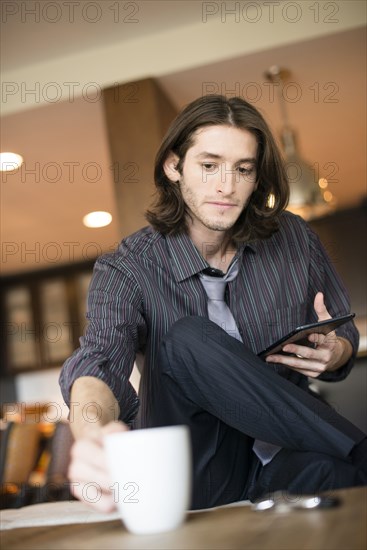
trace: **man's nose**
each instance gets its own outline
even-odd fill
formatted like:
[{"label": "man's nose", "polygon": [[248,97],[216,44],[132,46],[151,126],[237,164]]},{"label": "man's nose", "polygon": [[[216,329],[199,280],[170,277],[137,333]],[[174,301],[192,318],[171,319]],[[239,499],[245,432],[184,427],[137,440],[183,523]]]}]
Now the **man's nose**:
[{"label": "man's nose", "polygon": [[217,180],[217,191],[226,194],[231,194],[234,192],[235,186],[237,182],[238,175],[237,171],[232,168],[233,167],[228,166],[223,163],[220,168]]}]

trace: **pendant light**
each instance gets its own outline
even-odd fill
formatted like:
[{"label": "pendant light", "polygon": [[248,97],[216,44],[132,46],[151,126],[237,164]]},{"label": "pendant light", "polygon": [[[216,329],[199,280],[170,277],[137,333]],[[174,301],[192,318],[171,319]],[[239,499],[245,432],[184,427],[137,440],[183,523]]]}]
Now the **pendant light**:
[{"label": "pendant light", "polygon": [[315,182],[315,172],[307,161],[302,158],[298,151],[297,146],[296,134],[289,122],[287,107],[284,95],[284,84],[290,75],[290,71],[274,65],[265,72],[265,76],[268,81],[277,84],[276,89],[281,111],[282,121],[281,140],[284,152],[286,167],[290,188],[290,197],[289,204],[287,209],[302,216],[306,220],[314,219],[330,213],[335,208],[335,199],[328,188],[328,182],[324,177]]}]

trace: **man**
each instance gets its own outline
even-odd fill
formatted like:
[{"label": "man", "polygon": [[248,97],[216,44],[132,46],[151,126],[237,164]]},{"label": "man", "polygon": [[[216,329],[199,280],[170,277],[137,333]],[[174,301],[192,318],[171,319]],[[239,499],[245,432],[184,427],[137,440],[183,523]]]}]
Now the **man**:
[{"label": "man", "polygon": [[[283,349],[289,354],[278,354],[263,361],[255,355],[296,326],[350,312],[346,292],[317,237],[300,218],[284,212],[288,198],[288,186],[281,158],[268,126],[258,111],[244,100],[213,95],[194,100],[173,122],[157,154],[155,169],[157,201],[146,216],[151,225],[124,240],[115,254],[103,256],[97,261],[89,293],[88,310],[89,325],[80,347],[65,364],[60,379],[65,402],[72,402],[71,425],[76,438],[70,470],[76,497],[85,498],[84,484],[92,482],[101,489],[94,505],[101,510],[111,510],[114,505],[103,452],[103,435],[111,431],[172,424],[188,424],[192,434],[194,473],[193,508],[207,507],[260,496],[269,491],[286,489],[296,494],[366,484],[364,454],[366,435],[309,392],[307,379],[342,380],[351,369],[358,345],[358,336],[352,321],[326,336],[310,335],[311,347],[290,344]],[[138,400],[129,379],[137,353],[145,355]],[[98,413],[94,423],[83,412],[92,402]],[[214,294],[221,287],[222,298]]]}]

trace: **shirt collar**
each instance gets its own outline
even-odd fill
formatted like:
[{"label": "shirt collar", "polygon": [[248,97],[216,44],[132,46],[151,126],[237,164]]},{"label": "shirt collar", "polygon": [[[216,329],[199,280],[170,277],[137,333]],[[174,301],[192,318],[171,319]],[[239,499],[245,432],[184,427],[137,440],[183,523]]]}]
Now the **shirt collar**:
[{"label": "shirt collar", "polygon": [[196,274],[209,266],[209,265],[202,256],[197,249],[190,238],[186,233],[182,233],[175,235],[167,235],[166,240],[169,252],[172,260],[172,264],[174,275],[177,281],[180,282]]},{"label": "shirt collar", "polygon": [[[202,256],[190,238],[186,233],[181,233],[176,235],[167,235],[166,239],[168,250],[172,260],[172,266],[175,278],[178,283],[200,272],[209,266],[208,262]],[[247,248],[255,252],[256,248],[253,243],[249,244],[244,243],[240,245],[235,257],[236,258],[242,255],[246,247]]]}]

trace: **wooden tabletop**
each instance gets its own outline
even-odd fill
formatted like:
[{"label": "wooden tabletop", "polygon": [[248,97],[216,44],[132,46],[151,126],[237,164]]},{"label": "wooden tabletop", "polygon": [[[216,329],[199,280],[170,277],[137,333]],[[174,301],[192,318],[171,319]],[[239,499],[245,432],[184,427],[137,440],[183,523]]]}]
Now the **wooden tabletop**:
[{"label": "wooden tabletop", "polygon": [[367,488],[355,488],[333,492],[341,498],[341,503],[337,508],[308,510],[293,510],[289,512],[264,511],[257,512],[248,507],[223,508],[190,514],[184,525],[175,531],[154,535],[139,536],[128,533],[120,521],[110,521],[99,523],[80,524],[12,529],[1,533],[1,547],[8,550],[19,549],[23,550],[38,549],[50,550],[113,549],[231,549],[266,550],[365,550],[367,546],[366,528],[367,506]]}]

